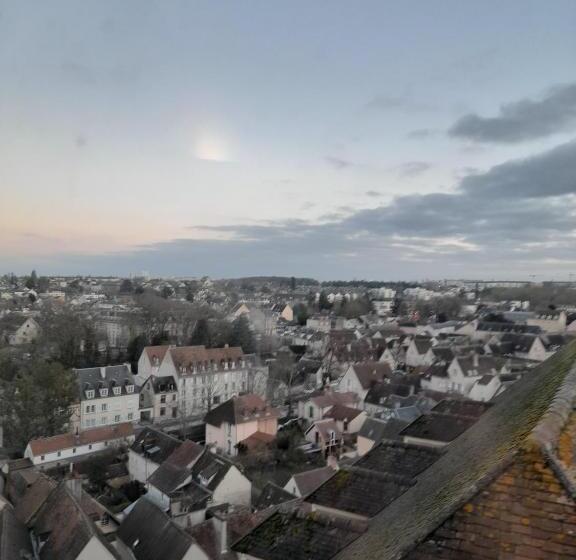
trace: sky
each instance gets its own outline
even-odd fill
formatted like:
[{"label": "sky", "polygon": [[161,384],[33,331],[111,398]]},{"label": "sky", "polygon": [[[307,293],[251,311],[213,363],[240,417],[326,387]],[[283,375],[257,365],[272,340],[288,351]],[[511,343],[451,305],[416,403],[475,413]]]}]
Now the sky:
[{"label": "sky", "polygon": [[289,275],[331,279],[413,280],[455,278],[569,280],[576,274],[576,3],[572,0],[488,0],[480,3],[457,0],[259,1],[132,0],[87,2],[72,0],[0,0],[0,273],[76,274],[235,277],[251,275]]}]

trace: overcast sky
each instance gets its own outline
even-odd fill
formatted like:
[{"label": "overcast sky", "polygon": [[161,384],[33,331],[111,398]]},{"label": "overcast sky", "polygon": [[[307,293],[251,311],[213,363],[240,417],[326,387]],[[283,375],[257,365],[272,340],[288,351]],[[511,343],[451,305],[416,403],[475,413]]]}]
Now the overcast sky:
[{"label": "overcast sky", "polygon": [[576,270],[576,1],[415,1],[281,1],[107,0],[0,0],[0,272],[126,274],[235,276],[273,274],[327,278],[414,279],[454,277],[568,279]]}]

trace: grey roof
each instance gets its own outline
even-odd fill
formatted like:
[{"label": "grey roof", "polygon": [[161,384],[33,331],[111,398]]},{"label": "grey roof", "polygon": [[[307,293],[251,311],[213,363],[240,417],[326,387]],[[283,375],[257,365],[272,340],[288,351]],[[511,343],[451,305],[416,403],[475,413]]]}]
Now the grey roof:
[{"label": "grey roof", "polygon": [[130,449],[134,452],[145,457],[153,462],[157,464],[161,464],[183,443],[176,438],[153,428],[147,427],[142,430],[136,438]]},{"label": "grey roof", "polygon": [[74,370],[77,376],[78,387],[81,400],[86,400],[86,390],[95,390],[95,398],[100,398],[99,389],[108,389],[108,398],[114,396],[113,391],[113,387],[121,387],[120,395],[124,395],[128,394],[125,386],[134,385],[134,393],[140,391],[138,387],[128,365],[120,365],[79,369]]},{"label": "grey roof", "polygon": [[416,484],[373,519],[368,530],[354,543],[339,554],[338,560],[364,560],[368,558],[383,560],[396,560],[403,557],[481,490],[504,469],[523,446],[551,446],[571,410],[576,389],[575,346],[569,345],[539,366],[526,373],[522,379],[510,387],[496,399],[494,406],[484,413],[468,431],[448,447],[445,454],[419,476]]},{"label": "grey roof", "polygon": [[444,399],[431,409],[432,412],[447,414],[453,414],[471,417],[478,418],[493,405],[490,403],[461,399]]},{"label": "grey roof", "polygon": [[327,480],[334,474],[334,470],[330,467],[321,467],[318,468],[298,473],[293,475],[294,480],[300,492],[301,496],[305,496],[318,488],[323,483]]},{"label": "grey roof", "polygon": [[379,442],[386,437],[387,433],[387,428],[389,423],[386,421],[368,417],[363,424],[358,434],[358,435],[375,442]]},{"label": "grey roof", "polygon": [[139,499],[132,510],[120,526],[117,533],[118,538],[130,549],[136,560],[181,560],[195,541],[192,536],[187,533],[177,525],[153,503],[144,497]]},{"label": "grey roof", "polygon": [[400,432],[400,435],[404,437],[410,437],[445,443],[449,443],[459,436],[476,422],[476,418],[448,414],[444,414],[433,412],[428,413],[430,414],[422,415],[415,420]]},{"label": "grey roof", "polygon": [[152,388],[156,394],[166,393],[173,392],[177,391],[177,386],[173,376],[150,376]]},{"label": "grey roof", "polygon": [[340,469],[315,491],[306,498],[306,502],[363,516],[369,518],[375,515],[409,488],[413,483],[410,478],[382,473],[352,466]]},{"label": "grey roof", "polygon": [[280,506],[280,509],[232,546],[234,551],[248,554],[252,557],[267,560],[329,560],[340,550],[355,540],[364,529],[364,525],[358,522],[329,517],[316,513],[312,513],[305,508],[287,507]]},{"label": "grey roof", "polygon": [[411,478],[415,477],[439,459],[443,452],[435,448],[403,443],[395,441],[384,441],[374,447],[365,455],[355,462],[354,466],[379,472],[384,473]]},{"label": "grey roof", "polygon": [[268,482],[264,487],[260,495],[253,505],[255,511],[263,510],[269,507],[295,499],[294,496],[282,488],[271,482]]},{"label": "grey roof", "polygon": [[194,480],[204,487],[212,491],[216,489],[228,472],[234,465],[233,463],[221,456],[211,452],[205,452],[192,467],[192,473]]},{"label": "grey roof", "polygon": [[29,533],[25,525],[17,519],[11,505],[5,505],[0,512],[0,558],[8,560],[10,559],[33,558],[33,552],[32,545]]},{"label": "grey roof", "polygon": [[168,495],[176,490],[185,483],[187,479],[191,477],[191,472],[187,469],[172,464],[168,462],[164,462],[160,466],[148,479],[148,483],[152,485],[162,492],[163,494]]},{"label": "grey roof", "polygon": [[514,333],[535,334],[539,334],[542,329],[538,326],[534,326],[516,323],[496,322],[489,322],[483,321],[478,323],[476,330],[488,332]]}]

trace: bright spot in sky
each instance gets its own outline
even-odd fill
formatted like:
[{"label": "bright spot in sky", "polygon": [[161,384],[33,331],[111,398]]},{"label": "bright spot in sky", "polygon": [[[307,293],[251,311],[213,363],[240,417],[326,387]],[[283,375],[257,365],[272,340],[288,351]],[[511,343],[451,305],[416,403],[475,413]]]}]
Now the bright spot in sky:
[{"label": "bright spot in sky", "polygon": [[223,137],[215,131],[211,130],[204,130],[198,132],[194,141],[193,152],[195,157],[198,159],[207,161],[222,162],[230,161],[230,156],[228,144]]}]

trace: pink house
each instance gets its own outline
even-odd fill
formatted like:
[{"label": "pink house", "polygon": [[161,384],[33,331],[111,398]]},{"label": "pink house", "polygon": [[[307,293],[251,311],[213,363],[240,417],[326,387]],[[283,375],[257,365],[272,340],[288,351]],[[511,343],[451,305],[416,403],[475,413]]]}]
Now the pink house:
[{"label": "pink house", "polygon": [[238,445],[246,441],[246,447],[251,448],[254,441],[271,441],[276,437],[277,429],[278,410],[269,406],[260,396],[253,394],[248,394],[234,397],[208,412],[205,418],[206,426],[206,445],[215,445],[217,449],[233,456],[238,455]]}]

